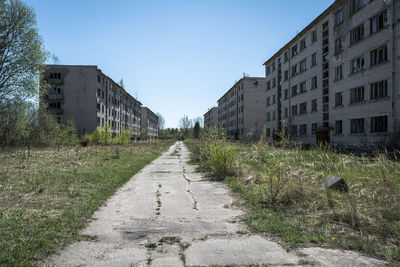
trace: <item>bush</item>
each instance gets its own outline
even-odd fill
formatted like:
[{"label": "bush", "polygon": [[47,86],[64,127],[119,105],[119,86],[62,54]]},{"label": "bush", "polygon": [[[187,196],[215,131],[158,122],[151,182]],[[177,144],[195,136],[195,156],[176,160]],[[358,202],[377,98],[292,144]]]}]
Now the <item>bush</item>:
[{"label": "bush", "polygon": [[208,158],[207,163],[208,167],[215,175],[218,180],[223,180],[232,170],[233,164],[237,155],[237,154],[233,147],[226,142],[220,141],[222,142],[208,144],[207,149],[207,154]]}]

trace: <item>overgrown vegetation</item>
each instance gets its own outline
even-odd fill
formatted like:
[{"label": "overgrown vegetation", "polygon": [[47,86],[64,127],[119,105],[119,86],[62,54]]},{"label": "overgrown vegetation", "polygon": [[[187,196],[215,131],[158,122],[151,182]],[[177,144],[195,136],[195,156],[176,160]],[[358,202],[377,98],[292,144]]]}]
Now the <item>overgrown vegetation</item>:
[{"label": "overgrown vegetation", "polygon": [[219,133],[216,129],[208,129],[204,134],[202,139],[190,139],[185,142],[187,143],[194,152],[195,159],[199,161],[205,169],[213,173],[213,177],[218,180],[222,180],[228,175],[232,173],[233,169],[233,165],[237,155],[236,151],[232,145],[227,139],[223,133]]},{"label": "overgrown vegetation", "polygon": [[[370,158],[338,153],[328,147],[323,146],[305,150],[283,138],[278,147],[267,145],[262,140],[257,144],[231,143],[214,133],[204,136],[199,140],[187,140],[186,143],[193,153],[192,161],[197,163],[207,170],[212,170],[206,157],[210,138],[216,138],[234,151],[232,155],[236,154],[231,174],[225,173],[225,180],[232,189],[240,194],[249,210],[244,219],[252,231],[263,233],[271,233],[280,237],[289,248],[304,244],[327,244],[331,246],[363,251],[390,261],[400,261],[400,162],[396,159],[392,159],[384,152]],[[320,183],[331,176],[339,176],[345,179],[349,187],[348,193],[330,189],[326,190],[320,187]]]},{"label": "overgrown vegetation", "polygon": [[94,212],[122,185],[142,168],[158,156],[171,145],[173,141],[154,141],[137,143],[121,146],[107,146],[71,147],[61,146],[58,152],[57,148],[33,149],[29,158],[23,150],[18,149],[13,151],[0,153],[0,266],[29,266],[37,264],[46,257],[61,247],[75,240],[92,238],[79,235],[79,230],[84,227]]}]

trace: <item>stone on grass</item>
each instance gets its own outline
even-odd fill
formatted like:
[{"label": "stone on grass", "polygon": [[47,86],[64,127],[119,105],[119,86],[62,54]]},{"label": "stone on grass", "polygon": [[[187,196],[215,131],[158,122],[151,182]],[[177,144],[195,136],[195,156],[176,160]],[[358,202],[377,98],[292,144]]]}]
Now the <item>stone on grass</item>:
[{"label": "stone on grass", "polygon": [[334,189],[345,192],[348,192],[349,188],[347,184],[343,178],[337,176],[333,176],[329,178],[320,183],[320,187],[325,188]]}]

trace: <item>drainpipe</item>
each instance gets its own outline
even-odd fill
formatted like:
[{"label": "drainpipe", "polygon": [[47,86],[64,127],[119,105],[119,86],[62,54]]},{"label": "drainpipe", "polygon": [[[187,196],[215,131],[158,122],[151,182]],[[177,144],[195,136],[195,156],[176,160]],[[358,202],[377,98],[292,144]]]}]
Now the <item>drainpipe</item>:
[{"label": "drainpipe", "polygon": [[396,25],[395,6],[395,0],[392,0],[392,53],[392,111],[393,127],[393,131],[397,130],[398,124],[396,120],[396,100],[397,96],[396,88],[397,82],[396,84],[397,63],[397,55],[396,42],[397,40]]}]

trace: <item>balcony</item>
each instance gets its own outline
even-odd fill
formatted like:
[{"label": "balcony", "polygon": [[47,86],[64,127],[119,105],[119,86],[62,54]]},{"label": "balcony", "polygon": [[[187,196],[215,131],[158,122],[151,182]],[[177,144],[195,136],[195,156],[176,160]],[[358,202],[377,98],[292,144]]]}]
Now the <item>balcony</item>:
[{"label": "balcony", "polygon": [[64,99],[64,94],[62,93],[50,93],[47,95],[47,99],[52,100],[60,100]]},{"label": "balcony", "polygon": [[62,79],[54,78],[49,78],[48,80],[47,78],[47,83],[55,85],[61,85],[63,84],[63,80]]},{"label": "balcony", "polygon": [[63,110],[62,108],[58,108],[50,107],[48,108],[47,108],[50,114],[63,114]]}]

